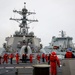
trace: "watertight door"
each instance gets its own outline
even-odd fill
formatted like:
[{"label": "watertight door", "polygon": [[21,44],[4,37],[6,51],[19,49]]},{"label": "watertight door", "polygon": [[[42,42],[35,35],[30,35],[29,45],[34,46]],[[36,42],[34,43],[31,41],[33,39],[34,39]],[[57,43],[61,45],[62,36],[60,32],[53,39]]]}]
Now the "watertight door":
[{"label": "watertight door", "polygon": [[62,75],[75,75],[75,58],[70,58],[72,59],[63,59],[62,62]]}]

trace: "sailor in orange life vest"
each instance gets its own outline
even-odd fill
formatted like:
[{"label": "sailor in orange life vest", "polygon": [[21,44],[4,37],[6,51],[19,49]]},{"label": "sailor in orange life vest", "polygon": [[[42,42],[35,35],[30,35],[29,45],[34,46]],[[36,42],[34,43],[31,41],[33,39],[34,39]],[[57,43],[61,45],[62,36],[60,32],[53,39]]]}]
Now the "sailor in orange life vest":
[{"label": "sailor in orange life vest", "polygon": [[68,48],[66,54],[65,53],[65,58],[75,58],[74,54],[70,51],[72,51],[72,48]]},{"label": "sailor in orange life vest", "polygon": [[37,59],[40,64],[40,58],[41,58],[39,54],[37,54]]},{"label": "sailor in orange life vest", "polygon": [[50,56],[50,65],[51,65],[50,69],[51,75],[57,75],[57,64],[59,68],[60,66],[60,62],[56,54],[56,52],[52,52]]},{"label": "sailor in orange life vest", "polygon": [[3,64],[4,62],[8,63],[8,54],[6,52],[3,56]]},{"label": "sailor in orange life vest", "polygon": [[42,62],[45,62],[45,54],[43,52],[42,57]]},{"label": "sailor in orange life vest", "polygon": [[14,56],[12,52],[9,56],[10,60],[11,65],[12,64],[12,60]]},{"label": "sailor in orange life vest", "polygon": [[47,63],[48,61],[48,55],[46,53],[45,57]]},{"label": "sailor in orange life vest", "polygon": [[16,63],[19,64],[19,54],[17,52],[15,58],[16,56]]},{"label": "sailor in orange life vest", "polygon": [[32,54],[30,54],[30,63],[32,63],[32,58],[33,58]]}]

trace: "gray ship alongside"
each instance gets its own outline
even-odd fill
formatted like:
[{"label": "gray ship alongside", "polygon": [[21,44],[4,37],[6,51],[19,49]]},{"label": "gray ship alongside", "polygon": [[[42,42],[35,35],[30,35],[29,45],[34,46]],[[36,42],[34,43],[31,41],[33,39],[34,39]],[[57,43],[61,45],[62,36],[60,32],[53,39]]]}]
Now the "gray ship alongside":
[{"label": "gray ship alongside", "polygon": [[35,36],[34,33],[35,32],[29,32],[29,29],[28,24],[32,23],[33,22],[38,22],[38,20],[36,20],[32,19],[34,20],[28,19],[29,15],[33,14],[37,14],[35,12],[31,12],[27,10],[25,4],[27,3],[24,3],[24,7],[21,11],[13,10],[14,13],[17,13],[21,15],[23,17],[19,19],[11,18],[9,19],[12,20],[13,20],[19,23],[19,29],[20,27],[19,31],[15,31],[14,35],[10,36],[11,37],[6,37],[5,41],[6,39],[6,43],[3,44],[3,46],[7,52],[14,52],[22,50],[21,49],[24,45],[29,46],[33,53],[34,52],[38,52],[40,50],[41,44],[40,45],[41,39]]},{"label": "gray ship alongside", "polygon": [[[68,36],[65,36],[65,35],[64,31],[59,31],[61,32],[61,36],[59,37],[53,36],[50,44],[48,45],[50,46],[45,46],[42,50],[41,48],[41,52],[48,54],[52,52],[53,51],[55,51],[58,55],[65,55],[66,52],[68,48],[72,48],[72,51],[75,55],[75,47],[73,41],[72,43],[73,38]],[[60,57],[61,57],[62,56],[60,56]]]}]

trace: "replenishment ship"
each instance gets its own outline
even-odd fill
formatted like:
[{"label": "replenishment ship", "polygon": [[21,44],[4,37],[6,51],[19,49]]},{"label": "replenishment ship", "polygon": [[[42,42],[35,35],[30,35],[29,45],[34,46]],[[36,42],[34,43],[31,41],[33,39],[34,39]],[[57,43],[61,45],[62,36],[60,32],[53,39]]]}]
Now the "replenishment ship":
[{"label": "replenishment ship", "polygon": [[65,35],[65,32],[63,30],[59,32],[62,33],[59,35],[62,35],[58,37],[54,36],[52,38],[51,43],[49,43],[49,46],[45,46],[42,50],[41,48],[41,52],[47,53],[48,54],[52,52],[53,51],[54,51],[59,55],[63,55],[64,56],[68,48],[71,48],[73,53],[75,54],[75,47],[73,41],[72,43],[73,38]]}]

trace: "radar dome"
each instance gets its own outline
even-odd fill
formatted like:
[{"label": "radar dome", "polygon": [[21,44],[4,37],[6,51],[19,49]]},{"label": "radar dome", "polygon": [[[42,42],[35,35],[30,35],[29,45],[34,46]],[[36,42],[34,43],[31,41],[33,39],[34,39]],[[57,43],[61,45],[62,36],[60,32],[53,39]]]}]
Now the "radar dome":
[{"label": "radar dome", "polygon": [[29,35],[34,36],[34,32],[30,32]]},{"label": "radar dome", "polygon": [[18,35],[20,33],[17,31],[15,31],[15,34]]}]

